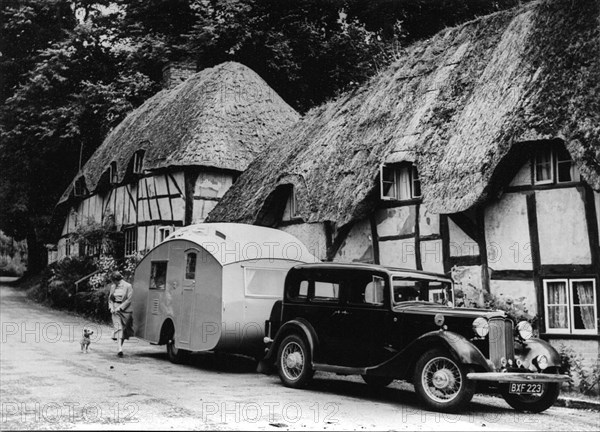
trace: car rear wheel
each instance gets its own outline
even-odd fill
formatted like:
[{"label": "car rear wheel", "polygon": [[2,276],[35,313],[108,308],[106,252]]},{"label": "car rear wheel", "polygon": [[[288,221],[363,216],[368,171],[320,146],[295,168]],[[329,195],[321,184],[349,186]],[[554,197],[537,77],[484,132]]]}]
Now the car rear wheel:
[{"label": "car rear wheel", "polygon": [[427,352],[417,361],[414,374],[414,386],[420,400],[430,409],[445,412],[453,412],[462,408],[472,399],[475,389],[475,382],[467,379],[468,369],[446,352],[438,349],[434,349]]},{"label": "car rear wheel", "polygon": [[500,387],[500,391],[505,401],[513,408],[518,411],[526,411],[534,413],[538,413],[544,411],[554,405],[560,393],[560,383],[542,383],[542,393],[524,395],[526,394],[513,394],[509,393],[509,384],[502,384]]},{"label": "car rear wheel", "polygon": [[393,382],[393,378],[382,376],[366,375],[362,375],[362,379],[366,382],[365,383],[372,387],[375,387],[382,388],[387,386]]},{"label": "car rear wheel", "polygon": [[166,346],[168,359],[173,363],[178,364],[184,363],[188,360],[190,352],[176,347],[174,339],[170,338],[167,343]]},{"label": "car rear wheel", "polygon": [[297,335],[290,335],[284,338],[278,349],[278,370],[280,378],[285,386],[295,388],[301,388],[306,386],[311,379],[314,373],[311,366],[311,362],[310,353],[304,340]]}]

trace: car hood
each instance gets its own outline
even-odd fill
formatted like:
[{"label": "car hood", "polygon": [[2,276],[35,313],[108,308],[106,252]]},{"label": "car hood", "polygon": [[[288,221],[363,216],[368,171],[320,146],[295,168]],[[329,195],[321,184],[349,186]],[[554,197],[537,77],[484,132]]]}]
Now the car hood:
[{"label": "car hood", "polygon": [[442,314],[447,317],[455,317],[472,318],[483,317],[487,318],[498,317],[504,317],[506,316],[505,312],[497,310],[469,308],[455,307],[456,308],[440,305],[436,303],[417,301],[407,301],[392,307],[395,312],[415,314],[428,315]]}]

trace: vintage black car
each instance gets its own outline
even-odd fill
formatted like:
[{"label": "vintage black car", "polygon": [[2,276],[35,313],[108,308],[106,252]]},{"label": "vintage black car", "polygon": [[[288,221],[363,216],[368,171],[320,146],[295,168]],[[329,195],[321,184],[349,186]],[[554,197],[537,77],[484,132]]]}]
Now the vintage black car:
[{"label": "vintage black car", "polygon": [[524,321],[516,325],[501,311],[453,307],[453,287],[451,279],[445,276],[418,271],[389,268],[376,265],[321,263],[294,266],[286,277],[283,301],[276,303],[266,326],[266,366],[275,366],[284,385],[296,388],[306,386],[316,371],[328,371],[343,375],[360,374],[368,385],[386,386],[396,379],[411,381],[420,399],[427,408],[440,411],[456,411],[465,406],[476,392],[499,392],[514,409],[538,413],[552,406],[558,396],[561,383],[569,378],[559,373],[560,357],[554,348],[544,341],[532,337],[532,326]]}]

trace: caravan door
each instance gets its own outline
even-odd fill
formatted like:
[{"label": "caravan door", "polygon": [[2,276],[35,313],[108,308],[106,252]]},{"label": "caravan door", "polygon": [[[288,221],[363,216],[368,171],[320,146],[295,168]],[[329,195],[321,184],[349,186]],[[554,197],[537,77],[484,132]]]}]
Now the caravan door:
[{"label": "caravan door", "polygon": [[176,336],[179,347],[190,349],[191,341],[191,332],[193,327],[196,305],[196,280],[198,257],[198,250],[194,248],[186,250],[183,257],[183,262],[185,266],[183,269],[182,286],[179,320],[177,327]]}]

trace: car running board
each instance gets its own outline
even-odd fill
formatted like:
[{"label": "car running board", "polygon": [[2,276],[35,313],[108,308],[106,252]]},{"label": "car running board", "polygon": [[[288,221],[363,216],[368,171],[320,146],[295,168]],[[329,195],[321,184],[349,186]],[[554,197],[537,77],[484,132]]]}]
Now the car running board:
[{"label": "car running board", "polygon": [[348,367],[342,366],[338,366],[326,364],[313,363],[312,366],[314,370],[318,371],[331,372],[336,373],[342,375],[363,375],[367,373],[367,368]]}]

